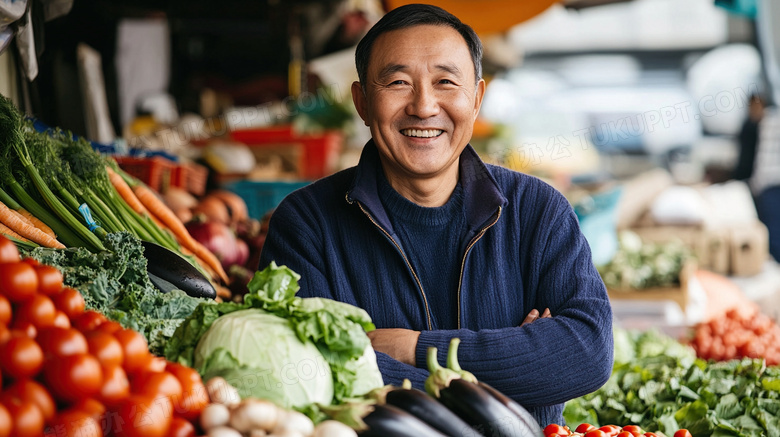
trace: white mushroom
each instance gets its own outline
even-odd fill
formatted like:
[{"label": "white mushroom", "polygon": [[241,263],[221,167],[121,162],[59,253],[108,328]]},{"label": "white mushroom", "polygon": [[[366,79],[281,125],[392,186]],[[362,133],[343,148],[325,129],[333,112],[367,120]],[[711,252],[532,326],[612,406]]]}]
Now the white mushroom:
[{"label": "white mushroom", "polygon": [[313,437],[357,437],[357,432],[348,426],[338,421],[332,420],[327,420],[320,423],[315,427]]},{"label": "white mushroom", "polygon": [[297,432],[305,436],[311,436],[314,430],[314,424],[308,417],[301,413],[293,410],[284,411],[282,410],[275,428],[273,430],[272,434],[278,434],[287,437],[287,433],[291,431]]},{"label": "white mushroom", "polygon": [[220,426],[210,429],[207,433],[207,437],[243,437],[241,433],[229,427],[225,426]]},{"label": "white mushroom", "polygon": [[255,429],[260,429],[266,431],[270,431],[276,427],[280,410],[276,405],[269,401],[256,399],[245,399],[236,407],[231,412],[229,425],[243,433],[249,432]]},{"label": "white mushroom", "polygon": [[241,399],[237,389],[231,385],[222,377],[213,377],[206,384],[206,388],[211,402],[230,406],[237,405]]},{"label": "white mushroom", "polygon": [[201,413],[200,419],[201,427],[207,431],[214,428],[227,425],[230,419],[230,411],[225,405],[213,403],[206,406]]}]

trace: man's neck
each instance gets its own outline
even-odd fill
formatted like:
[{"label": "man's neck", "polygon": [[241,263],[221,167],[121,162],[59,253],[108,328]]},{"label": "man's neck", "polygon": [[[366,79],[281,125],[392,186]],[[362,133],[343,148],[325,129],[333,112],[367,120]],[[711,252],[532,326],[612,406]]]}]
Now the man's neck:
[{"label": "man's neck", "polygon": [[440,207],[447,203],[451,196],[458,182],[458,167],[456,164],[453,169],[446,174],[428,178],[419,178],[419,179],[396,177],[391,172],[385,171],[385,174],[389,183],[397,192],[410,201],[424,207]]}]

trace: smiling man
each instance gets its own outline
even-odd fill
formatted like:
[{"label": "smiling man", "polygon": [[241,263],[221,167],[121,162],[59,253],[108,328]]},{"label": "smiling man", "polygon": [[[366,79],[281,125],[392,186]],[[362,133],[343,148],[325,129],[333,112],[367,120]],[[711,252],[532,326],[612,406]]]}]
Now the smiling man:
[{"label": "smiling man", "polygon": [[461,339],[459,357],[462,367],[524,405],[542,425],[562,422],[563,402],[598,389],[609,377],[612,367],[612,316],[606,290],[591,260],[590,250],[567,199],[541,180],[482,162],[469,143],[486,87],[481,77],[482,45],[472,29],[444,10],[428,5],[407,5],[389,12],[367,33],[356,49],[356,63],[360,81],[352,85],[353,102],[372,135],[357,166],[320,180],[288,196],[273,214],[259,267],[275,261],[302,274],[300,296],[326,297],[359,306],[369,313],[378,329],[369,333],[385,382],[398,385],[406,377],[421,389],[427,376],[425,355],[429,346],[438,346],[441,362],[453,336]]}]

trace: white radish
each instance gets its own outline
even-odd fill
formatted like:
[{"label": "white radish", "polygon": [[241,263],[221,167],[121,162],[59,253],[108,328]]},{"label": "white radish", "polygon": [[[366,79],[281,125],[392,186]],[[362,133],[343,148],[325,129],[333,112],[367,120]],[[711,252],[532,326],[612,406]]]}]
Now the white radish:
[{"label": "white radish", "polygon": [[241,433],[229,427],[225,426],[219,426],[208,430],[207,435],[209,437],[243,437]]},{"label": "white radish", "polygon": [[357,432],[345,424],[334,420],[326,420],[317,425],[314,430],[313,437],[357,437]]},{"label": "white radish", "polygon": [[237,389],[231,385],[222,377],[213,377],[206,384],[206,388],[211,402],[231,406],[237,405],[241,399]]},{"label": "white radish", "polygon": [[236,407],[231,412],[229,425],[242,433],[246,433],[256,429],[261,429],[265,431],[270,431],[276,427],[279,415],[279,408],[271,402],[266,400],[252,399],[245,399]]},{"label": "white radish", "polygon": [[268,436],[267,432],[264,430],[258,429],[254,429],[249,432],[248,437],[264,437]]},{"label": "white radish", "polygon": [[278,419],[276,426],[273,430],[272,434],[277,434],[287,436],[287,432],[291,431],[298,432],[304,436],[311,436],[314,430],[314,424],[308,417],[301,413],[293,410],[286,411],[282,410],[279,412],[283,412]]},{"label": "white radish", "polygon": [[201,427],[205,430],[209,430],[215,428],[227,425],[230,419],[230,411],[225,405],[213,403],[206,406],[201,413],[200,420]]}]

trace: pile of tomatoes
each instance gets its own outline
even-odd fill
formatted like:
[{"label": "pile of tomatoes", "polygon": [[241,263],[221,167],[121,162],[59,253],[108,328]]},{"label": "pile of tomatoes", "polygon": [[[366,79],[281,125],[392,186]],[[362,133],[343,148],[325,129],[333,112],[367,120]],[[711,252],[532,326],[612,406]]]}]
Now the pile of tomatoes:
[{"label": "pile of tomatoes", "polygon": [[[546,437],[564,437],[568,436],[583,437],[658,437],[657,433],[649,432],[644,432],[638,425],[627,425],[622,427],[615,425],[607,425],[599,427],[586,423],[582,423],[573,431],[567,426],[563,426],[556,424],[551,424],[546,427],[543,432]],[[673,437],[692,437],[690,432],[686,429],[680,429],[674,433]]]},{"label": "pile of tomatoes", "polygon": [[764,358],[767,365],[780,365],[780,326],[769,317],[757,310],[733,309],[726,313],[724,317],[715,318],[706,323],[699,324],[695,327],[694,334],[691,344],[700,358],[721,361],[725,361],[737,358]]},{"label": "pile of tomatoes", "polygon": [[182,437],[195,435],[194,421],[210,400],[199,374],[193,369],[155,357],[149,352],[146,340],[140,333],[130,330],[94,311],[85,311],[85,303],[79,291],[63,286],[63,275],[53,267],[42,265],[31,259],[20,259],[16,246],[0,235],[0,437],[141,437]]}]

